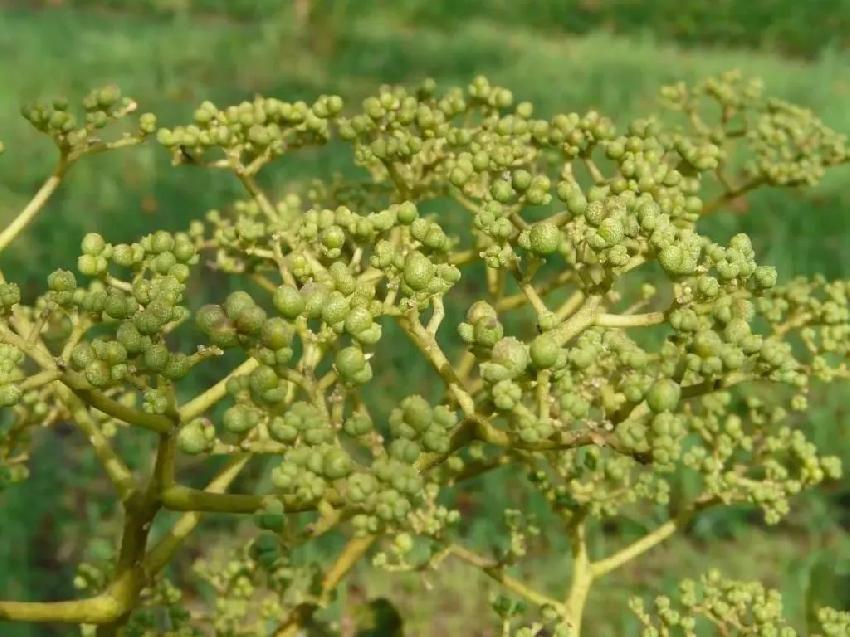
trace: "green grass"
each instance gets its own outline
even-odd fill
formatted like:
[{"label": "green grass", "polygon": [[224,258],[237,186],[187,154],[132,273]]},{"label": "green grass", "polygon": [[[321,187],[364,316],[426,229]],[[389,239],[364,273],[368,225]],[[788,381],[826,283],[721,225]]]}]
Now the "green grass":
[{"label": "green grass", "polygon": [[[296,33],[286,12],[262,24],[186,14],[175,18],[62,8],[42,11],[5,10],[0,21],[0,136],[8,150],[0,159],[0,224],[12,219],[50,169],[54,151],[16,114],[21,100],[60,93],[80,98],[91,85],[115,81],[166,125],[186,121],[197,103],[208,98],[222,104],[249,98],[257,91],[293,100],[335,91],[354,103],[384,82],[412,82],[431,75],[442,83],[464,83],[480,72],[513,89],[518,98],[533,100],[541,114],[596,108],[621,124],[654,108],[657,87],[674,80],[691,80],[734,67],[764,78],[770,93],[810,106],[832,127],[850,134],[850,81],[846,77],[850,54],[827,53],[812,61],[782,59],[755,51],[679,47],[643,37],[596,33],[576,38],[526,26],[509,27],[499,11],[483,18],[463,2],[467,17],[442,28],[435,1],[431,18],[418,27],[407,12],[379,11],[346,19],[330,14],[309,33]],[[235,180],[189,168],[171,168],[166,153],[153,145],[90,159],[77,167],[44,213],[0,260],[0,268],[32,292],[47,273],[74,260],[82,233],[97,229],[113,242],[131,240],[154,227],[183,228],[188,220],[241,194]],[[837,501],[809,497],[802,512],[780,529],[743,531],[742,513],[706,517],[688,538],[675,541],[619,576],[592,602],[590,634],[606,637],[632,635],[633,626],[622,620],[625,595],[641,582],[647,591],[669,587],[674,575],[694,574],[708,562],[728,567],[734,575],[761,576],[789,593],[792,612],[801,617],[808,570],[817,552],[832,551],[836,559],[850,559],[850,549],[829,506],[838,510]],[[78,470],[78,454],[65,453],[66,440],[38,449],[34,481],[0,498],[2,546],[22,548],[0,550],[0,596],[38,599],[70,593],[46,555],[62,555],[64,563],[80,557],[73,537],[62,536],[51,545],[43,540],[98,519],[77,504],[86,484],[81,477],[68,493],[67,478]],[[763,192],[750,198],[748,213],[708,219],[707,231],[721,238],[743,230],[752,234],[761,262],[775,264],[783,274],[824,272],[829,277],[850,276],[850,168],[835,172],[819,188],[797,192]],[[461,634],[452,622],[426,633],[428,613],[482,610],[487,596],[458,597],[457,588],[470,582],[467,572],[453,567],[439,578],[438,594],[425,595],[415,584],[399,601],[426,634]],[[849,440],[844,387],[824,393],[814,406],[810,425],[820,443],[837,449],[850,462]],[[308,177],[350,170],[350,160],[329,149],[282,159],[266,178],[276,188],[294,187]],[[476,543],[485,544],[494,532],[487,517],[505,507],[500,482],[480,482],[483,522],[467,530]],[[542,574],[554,592],[564,585],[568,566],[559,564]],[[396,360],[400,373],[426,384],[429,377],[424,368],[406,369],[404,359]],[[395,586],[392,579],[367,581],[376,595]],[[64,634],[10,629],[0,625],[2,635]],[[414,607],[414,601],[426,597],[429,604]],[[455,596],[461,606],[444,607]]]}]

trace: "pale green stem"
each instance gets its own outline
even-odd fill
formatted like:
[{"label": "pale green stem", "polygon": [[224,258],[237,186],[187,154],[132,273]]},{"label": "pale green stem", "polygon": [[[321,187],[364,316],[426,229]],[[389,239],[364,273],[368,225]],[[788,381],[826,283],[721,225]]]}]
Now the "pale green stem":
[{"label": "pale green stem", "polygon": [[261,508],[268,496],[248,494],[234,494],[216,493],[205,490],[194,489],[180,485],[174,485],[167,488],[160,494],[161,502],[165,508],[176,511],[199,511],[229,513],[252,513]]},{"label": "pale green stem", "polygon": [[571,295],[555,312],[556,318],[560,320],[563,320],[569,317],[577,311],[585,300],[585,293],[581,290],[576,290]]},{"label": "pale green stem", "polygon": [[602,299],[602,296],[595,295],[586,298],[578,310],[551,332],[559,346],[563,346],[585,329],[594,323],[598,307]]},{"label": "pale green stem", "polygon": [[95,597],[77,600],[70,600],[51,602],[32,602],[0,601],[0,620],[22,622],[37,622],[91,624],[96,624],[111,621],[119,617],[122,611],[118,602],[109,595],[101,595]]},{"label": "pale green stem", "polygon": [[296,637],[319,608],[328,604],[334,591],[343,579],[378,538],[374,534],[350,539],[338,557],[325,574],[323,579],[318,597],[317,603],[305,602],[295,607],[274,633],[275,637]]},{"label": "pale green stem", "polygon": [[664,312],[649,312],[649,313],[629,315],[601,314],[596,317],[594,324],[599,326],[620,328],[635,327],[658,325],[664,322],[666,316]]},{"label": "pale green stem", "polygon": [[465,390],[457,376],[450,362],[447,358],[434,337],[421,323],[415,314],[410,314],[398,322],[402,328],[420,349],[446,384],[450,392],[457,401],[466,416],[474,416],[474,402],[470,394]]},{"label": "pale green stem", "polygon": [[0,233],[0,253],[35,219],[49,199],[60,185],[64,176],[71,164],[66,155],[63,154],[53,172],[42,185],[30,201],[11,223]]},{"label": "pale green stem", "polygon": [[557,600],[535,590],[520,580],[507,574],[503,566],[492,562],[468,549],[457,544],[453,544],[447,547],[447,552],[480,569],[487,575],[498,582],[508,590],[539,606],[550,606],[559,612],[564,612],[564,605]]},{"label": "pale green stem", "polygon": [[593,577],[601,577],[620,567],[629,561],[641,555],[667,539],[687,524],[700,511],[714,504],[713,499],[703,498],[698,500],[674,518],[668,521],[617,552],[605,558],[596,561],[590,566]]},{"label": "pale green stem", "polygon": [[570,623],[572,628],[571,637],[581,637],[583,613],[589,591],[592,585],[594,577],[588,556],[585,522],[581,520],[571,529],[572,561],[572,576],[570,588],[564,605],[566,618]]},{"label": "pale green stem", "polygon": [[[149,577],[157,573],[165,566],[182,543],[191,533],[200,521],[203,514],[199,511],[193,511],[180,517],[169,532],[148,552],[142,562],[142,567]],[[251,455],[245,454],[244,456],[232,458],[207,486],[205,492],[215,494],[220,494],[224,492],[250,460]]]},{"label": "pale green stem", "polygon": [[179,409],[179,413],[181,422],[188,422],[199,416],[227,395],[227,383],[233,377],[247,374],[256,369],[259,364],[256,359],[250,358],[233,370],[224,378],[208,389],[185,404]]},{"label": "pale green stem", "polygon": [[122,502],[126,501],[136,489],[136,484],[132,474],[128,468],[116,453],[107,439],[92,418],[88,410],[79,399],[63,385],[59,385],[56,390],[60,398],[67,406],[71,412],[72,418],[75,423],[87,438],[103,468],[115,487]]}]

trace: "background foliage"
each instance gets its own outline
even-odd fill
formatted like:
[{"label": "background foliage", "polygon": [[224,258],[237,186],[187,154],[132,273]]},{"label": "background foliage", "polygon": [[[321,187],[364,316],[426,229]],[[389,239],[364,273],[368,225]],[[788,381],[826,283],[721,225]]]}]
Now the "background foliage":
[{"label": "background foliage", "polygon": [[[689,80],[734,67],[764,78],[771,93],[813,108],[834,130],[850,134],[847,34],[850,30],[850,5],[847,1],[725,0],[712,2],[545,0],[535,2],[422,0],[337,2],[293,3],[264,0],[46,0],[42,2],[0,2],[0,134],[10,152],[0,160],[0,215],[10,215],[29,198],[54,160],[47,141],[34,136],[17,113],[20,100],[54,92],[80,96],[92,85],[115,81],[166,125],[187,119],[195,104],[206,98],[228,103],[263,94],[308,99],[333,91],[355,101],[381,82],[415,81],[430,75],[445,83],[465,83],[478,72],[534,101],[544,116],[555,111],[596,109],[626,119],[653,109],[657,86],[677,80]],[[692,530],[632,567],[591,602],[587,631],[595,636],[633,635],[638,627],[621,610],[638,583],[655,593],[683,577],[699,574],[709,560],[732,577],[759,579],[784,591],[791,616],[803,618],[812,602],[850,607],[850,491],[846,487],[801,498],[791,517],[777,528],[761,528],[749,512],[728,510],[705,516]],[[167,156],[152,145],[141,150],[93,158],[80,165],[37,222],[3,257],[0,268],[16,271],[16,280],[32,283],[75,259],[82,233],[99,229],[111,242],[129,241],[150,227],[177,229],[201,212],[237,196],[239,185],[228,177],[167,169]],[[97,494],[94,459],[70,436],[46,438],[32,466],[39,467],[24,489],[8,489],[0,500],[0,597],[44,598],[68,596],[69,565],[99,556],[99,540],[114,531],[113,512],[85,492]],[[822,272],[829,278],[850,276],[846,237],[850,235],[850,173],[844,168],[816,189],[789,194],[763,192],[735,203],[740,214],[707,220],[706,230],[724,240],[741,230],[750,233],[762,262],[776,265],[781,276]],[[423,597],[419,582],[357,578],[340,603],[352,609],[365,589],[372,598],[386,593],[402,610],[411,634],[486,634],[458,623],[488,605],[484,585],[470,587],[469,571],[446,565],[434,594]],[[815,441],[850,462],[846,386],[822,391],[811,413]],[[496,473],[481,480],[468,504],[485,521],[466,531],[482,546],[495,538],[508,488]],[[273,181],[289,183],[342,169],[331,147],[279,163]],[[232,520],[214,520],[205,541],[233,535]],[[0,626],[3,635],[48,635],[49,629]],[[414,383],[427,383],[426,369],[407,369],[397,366]],[[562,581],[565,565],[554,563],[543,571],[552,582]],[[188,550],[178,567],[188,570],[194,557]],[[526,509],[543,513],[542,504],[530,501]],[[625,524],[617,533],[639,535]]]}]

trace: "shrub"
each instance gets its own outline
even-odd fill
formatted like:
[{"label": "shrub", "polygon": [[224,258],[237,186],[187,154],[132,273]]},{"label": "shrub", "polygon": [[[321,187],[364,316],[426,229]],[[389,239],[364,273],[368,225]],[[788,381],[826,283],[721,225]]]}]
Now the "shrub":
[{"label": "shrub", "polygon": [[[763,96],[760,82],[729,73],[692,87],[679,84],[662,90],[662,104],[683,117],[676,124],[647,116],[618,131],[611,120],[596,112],[535,118],[533,106],[479,76],[463,89],[385,87],[350,112],[338,96],[322,96],[311,104],[262,97],[224,108],[204,101],[188,124],[164,128],[112,86],[85,96],[80,118],[65,99],[24,107],[24,117],[57,143],[58,167],[18,217],[0,233],[0,249],[24,231],[76,162],[88,155],[157,140],[179,164],[229,173],[244,186],[247,199],[208,213],[180,233],[154,232],[126,245],[94,233],[83,236],[76,270],[56,270],[42,293],[26,299],[13,281],[0,283],[3,427],[0,454],[5,484],[26,479],[28,442],[51,425],[71,420],[90,443],[125,513],[112,564],[82,566],[76,583],[89,597],[53,602],[0,602],[0,620],[81,623],[100,634],[157,635],[164,607],[172,634],[296,634],[328,603],[347,572],[370,551],[378,569],[426,571],[453,557],[485,572],[510,595],[493,602],[506,634],[581,634],[582,611],[593,584],[680,531],[707,508],[743,504],[761,510],[768,525],[781,521],[796,493],[841,476],[840,462],[808,442],[802,424],[812,383],[847,378],[850,282],[797,278],[780,283],[773,267],[759,263],[747,235],[717,243],[698,231],[699,221],[757,187],[789,188],[815,184],[828,168],[850,161],[847,142],[804,108]],[[538,528],[518,510],[505,510],[505,543],[489,556],[464,545],[448,487],[501,467],[544,496],[572,547],[571,581],[558,596],[537,590],[511,573]],[[702,584],[684,583],[680,607],[662,597],[654,615],[634,602],[645,635],[692,634],[701,617],[718,625],[719,634],[789,634],[775,592],[710,573]],[[207,512],[252,515],[257,533],[222,569],[203,561],[196,571],[220,596],[213,609],[190,612],[163,571]],[[331,142],[351,150],[363,180],[321,179],[305,193],[266,194],[258,178],[281,155]],[[646,535],[605,555],[590,540],[588,528],[627,512],[661,514],[667,519]],[[405,361],[425,360],[438,387],[412,387],[396,382],[381,344],[390,328],[406,336]],[[292,567],[291,552],[335,529],[349,540],[333,562],[317,570]],[[212,267],[242,287],[210,304],[194,303],[188,285],[203,267]],[[114,442],[128,434],[156,439],[150,471],[129,468]],[[228,458],[205,488],[193,488],[178,476],[187,456]],[[227,492],[248,463],[271,462],[268,491]],[[216,360],[235,361],[216,383],[188,396],[197,368],[222,366]],[[823,635],[847,634],[848,616],[826,608],[819,615]],[[183,514],[154,542],[150,526],[164,510]],[[391,379],[390,410],[376,408],[376,384]],[[457,285],[461,280],[481,282],[474,299]],[[692,486],[680,496],[670,497],[684,475]],[[539,623],[518,628],[528,613]]]}]

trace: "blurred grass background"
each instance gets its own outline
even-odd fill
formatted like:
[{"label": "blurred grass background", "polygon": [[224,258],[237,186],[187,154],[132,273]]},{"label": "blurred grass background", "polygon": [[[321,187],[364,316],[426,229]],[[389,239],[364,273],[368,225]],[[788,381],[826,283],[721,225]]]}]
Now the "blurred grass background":
[{"label": "blurred grass background", "polygon": [[[833,128],[850,134],[850,0],[723,0],[682,2],[678,0],[312,0],[0,0],[0,136],[8,150],[0,159],[0,223],[7,223],[36,189],[54,162],[54,150],[17,115],[21,101],[62,93],[78,99],[92,86],[114,81],[165,125],[185,122],[201,99],[230,104],[258,93],[303,100],[334,91],[354,103],[383,83],[414,82],[430,75],[443,84],[467,83],[478,72],[511,89],[518,98],[531,100],[540,114],[597,109],[621,123],[655,109],[655,92],[665,82],[693,80],[734,67],[764,78],[769,92],[812,108]],[[669,589],[680,577],[699,574],[710,562],[739,577],[758,578],[785,591],[789,610],[803,624],[809,601],[850,606],[850,499],[846,487],[801,497],[791,518],[777,528],[761,528],[748,511],[728,510],[703,517],[691,531],[610,578],[593,592],[587,634],[609,637],[636,635],[623,604],[630,593]],[[242,194],[237,183],[225,176],[170,165],[165,152],[153,145],[87,159],[77,167],[35,224],[0,258],[0,267],[32,292],[49,272],[74,260],[82,233],[97,230],[114,242],[129,241],[154,228],[183,229],[189,220]],[[97,468],[72,436],[47,437],[38,450],[31,481],[0,495],[0,598],[47,599],[70,595],[69,582],[85,538],[109,534],[112,512],[97,496]],[[820,272],[830,278],[850,276],[850,170],[844,168],[810,191],[758,192],[739,212],[710,218],[705,229],[716,236],[750,232],[761,261],[777,266],[782,276]],[[372,595],[387,594],[405,611],[412,634],[485,635],[481,618],[487,602],[483,583],[459,565],[440,572],[435,590],[425,597],[417,582],[360,573],[356,581]],[[847,413],[848,386],[817,392],[809,427],[815,440],[850,462],[850,418]],[[480,520],[465,532],[481,547],[498,535],[499,514],[518,490],[496,474],[478,481],[471,506]],[[350,166],[331,151],[304,152],[279,161],[269,181],[280,188]],[[544,569],[531,558],[528,577],[560,591],[568,571],[566,561],[548,560]],[[0,635],[65,635],[61,629],[0,626]],[[428,372],[396,361],[407,378],[425,381]],[[617,529],[622,536],[641,532],[624,522]],[[524,506],[545,516],[540,503],[531,499]]]}]

